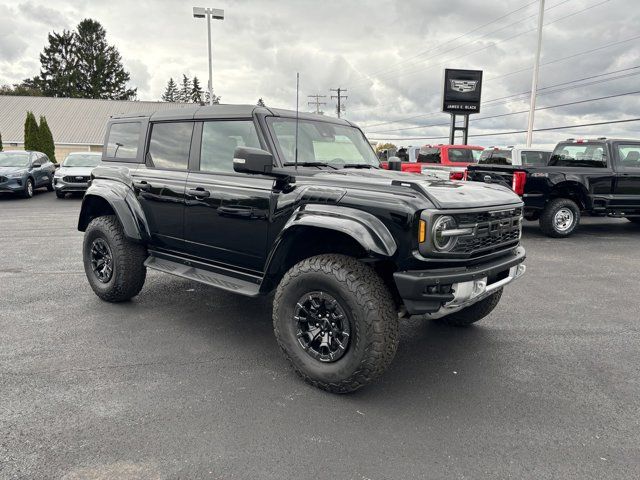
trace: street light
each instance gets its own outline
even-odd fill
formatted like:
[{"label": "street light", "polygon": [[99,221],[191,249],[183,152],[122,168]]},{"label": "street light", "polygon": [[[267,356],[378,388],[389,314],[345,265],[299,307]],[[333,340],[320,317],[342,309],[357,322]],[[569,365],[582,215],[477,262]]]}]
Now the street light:
[{"label": "street light", "polygon": [[224,20],[224,10],[220,9],[197,7],[193,7],[193,14],[194,18],[207,18],[208,45],[209,77],[208,83],[209,99],[209,104],[212,105],[213,103],[212,74],[212,56],[211,33],[211,18],[219,20]]}]

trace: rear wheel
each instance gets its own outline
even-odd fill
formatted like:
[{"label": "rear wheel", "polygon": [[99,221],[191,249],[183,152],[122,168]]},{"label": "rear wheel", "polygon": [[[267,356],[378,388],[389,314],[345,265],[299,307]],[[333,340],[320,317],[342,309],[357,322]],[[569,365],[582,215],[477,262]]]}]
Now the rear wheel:
[{"label": "rear wheel", "polygon": [[562,238],[570,236],[576,229],[580,221],[580,210],[577,204],[573,200],[565,198],[556,198],[548,203],[541,215],[539,220],[539,224],[541,229],[545,235],[556,238]]},{"label": "rear wheel", "polygon": [[25,198],[32,198],[34,194],[34,184],[32,179],[31,178],[27,178],[24,189],[22,195]]},{"label": "rear wheel", "polygon": [[91,286],[98,297],[109,302],[122,302],[130,299],[138,294],[144,284],[146,276],[146,269],[144,262],[147,256],[146,249],[141,245],[128,240],[125,236],[121,225],[115,216],[103,216],[94,219],[90,222],[85,232],[83,248],[83,256],[85,272]]},{"label": "rear wheel", "polygon": [[391,295],[381,279],[373,269],[351,257],[331,254],[318,256],[303,260],[286,273],[278,287],[274,298],[273,321],[276,338],[285,355],[297,373],[307,382],[319,388],[336,393],[351,392],[369,383],[382,374],[393,359],[398,345],[398,317]]},{"label": "rear wheel", "polygon": [[52,192],[55,190],[53,182],[54,182],[54,178],[52,175],[49,182],[47,185],[47,191]]},{"label": "rear wheel", "polygon": [[466,327],[482,319],[491,313],[498,304],[501,298],[503,289],[501,288],[486,298],[454,313],[438,319],[439,322],[450,326],[461,327]]}]

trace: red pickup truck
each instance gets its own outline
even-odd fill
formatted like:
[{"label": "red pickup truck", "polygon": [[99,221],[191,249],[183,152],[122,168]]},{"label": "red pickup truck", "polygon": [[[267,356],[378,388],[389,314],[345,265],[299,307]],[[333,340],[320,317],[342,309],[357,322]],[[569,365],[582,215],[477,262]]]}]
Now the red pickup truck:
[{"label": "red pickup truck", "polygon": [[[420,148],[416,161],[401,162],[401,170],[406,172],[419,173],[440,178],[447,179],[462,180],[467,166],[477,163],[483,148],[482,146],[462,145],[426,145]],[[388,162],[381,162],[383,168],[388,169]]]}]

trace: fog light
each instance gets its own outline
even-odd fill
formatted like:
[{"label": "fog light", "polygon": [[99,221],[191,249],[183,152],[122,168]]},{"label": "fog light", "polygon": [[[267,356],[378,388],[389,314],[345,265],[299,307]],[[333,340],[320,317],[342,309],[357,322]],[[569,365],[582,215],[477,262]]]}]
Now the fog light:
[{"label": "fog light", "polygon": [[526,270],[526,266],[524,264],[520,264],[517,266],[516,273],[516,278],[517,278],[524,274]]}]

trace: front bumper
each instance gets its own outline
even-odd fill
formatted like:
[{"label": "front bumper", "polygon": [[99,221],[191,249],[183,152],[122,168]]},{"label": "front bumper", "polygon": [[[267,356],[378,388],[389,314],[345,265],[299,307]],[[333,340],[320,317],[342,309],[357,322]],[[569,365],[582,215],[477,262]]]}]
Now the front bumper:
[{"label": "front bumper", "polygon": [[89,182],[80,182],[76,183],[68,182],[63,181],[62,178],[54,178],[54,189],[59,192],[85,192],[89,186]]},{"label": "front bumper", "polygon": [[24,189],[24,184],[22,178],[18,177],[19,178],[10,178],[6,181],[0,184],[0,193],[11,193],[22,192]]},{"label": "front bumper", "polygon": [[524,247],[517,247],[510,253],[495,260],[482,264],[469,267],[462,267],[433,270],[394,272],[394,279],[399,293],[409,314],[414,315],[428,314],[434,318],[442,317],[466,307],[485,298],[497,290],[523,275],[526,269],[523,263],[526,257]]}]

